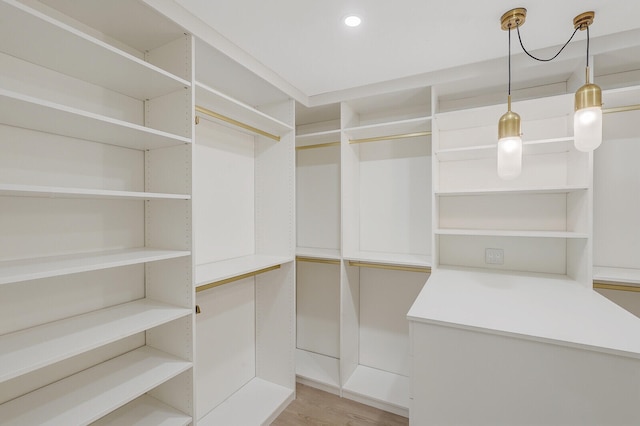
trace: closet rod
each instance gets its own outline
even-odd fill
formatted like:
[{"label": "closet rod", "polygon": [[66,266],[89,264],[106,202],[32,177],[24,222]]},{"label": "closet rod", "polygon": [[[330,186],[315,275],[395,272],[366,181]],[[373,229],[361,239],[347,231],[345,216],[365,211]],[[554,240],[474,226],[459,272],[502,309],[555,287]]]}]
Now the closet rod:
[{"label": "closet rod", "polygon": [[403,271],[414,272],[427,273],[431,273],[431,267],[419,267],[401,266],[384,264],[363,262],[355,261],[349,261],[349,266],[364,267],[368,268],[383,269]]},{"label": "closet rod", "polygon": [[299,261],[313,263],[330,264],[334,264],[339,265],[340,261],[336,259],[321,259],[308,257],[298,256],[297,255],[296,260]]},{"label": "closet rod", "polygon": [[418,137],[423,136],[428,136],[433,133],[430,131],[423,131],[425,132],[420,132],[400,134],[385,136],[367,138],[357,139],[350,139],[349,142],[351,144],[363,143],[379,141],[388,140],[394,140],[401,139]]},{"label": "closet rod", "polygon": [[317,144],[302,146],[298,146],[297,145],[296,150],[303,150],[320,148],[332,146],[339,146],[341,143],[338,141],[334,142],[329,142]]},{"label": "closet rod", "polygon": [[607,108],[603,108],[602,112],[604,113],[602,114],[612,113],[625,112],[627,111],[640,110],[640,104],[636,104],[634,105],[629,105],[617,107]]},{"label": "closet rod", "polygon": [[621,284],[616,284],[594,281],[593,286],[594,289],[602,289],[622,291],[635,292],[640,292],[640,286],[627,285]]},{"label": "closet rod", "polygon": [[[231,124],[244,129],[261,135],[267,137],[276,141],[280,141],[280,136],[274,135],[272,134],[252,126],[241,122],[221,114],[215,112],[203,107],[196,105],[195,107],[195,111],[212,117]],[[199,124],[199,120],[196,115],[196,124]]]},{"label": "closet rod", "polygon": [[281,264],[265,268],[252,272],[247,273],[230,278],[221,280],[206,284],[201,285],[196,287],[196,292],[200,292],[216,287],[236,281],[251,277],[267,272],[281,268]]}]

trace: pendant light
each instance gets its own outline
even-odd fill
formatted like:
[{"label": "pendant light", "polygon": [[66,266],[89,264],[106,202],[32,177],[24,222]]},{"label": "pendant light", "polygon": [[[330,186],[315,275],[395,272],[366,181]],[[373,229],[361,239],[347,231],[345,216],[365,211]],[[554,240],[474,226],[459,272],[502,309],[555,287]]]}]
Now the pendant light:
[{"label": "pendant light", "polygon": [[521,127],[521,120],[519,115],[511,110],[511,28],[520,26],[524,23],[526,14],[526,9],[522,8],[516,8],[504,14],[501,19],[501,29],[508,31],[508,42],[509,46],[508,55],[508,110],[500,119],[498,125],[497,168],[498,175],[501,179],[508,180],[515,179],[520,175],[522,166],[522,150]]},{"label": "pendant light", "polygon": [[602,141],[602,93],[600,87],[590,82],[589,57],[589,27],[593,21],[594,17],[594,12],[586,12],[574,18],[574,27],[582,31],[586,30],[587,34],[587,42],[586,75],[585,79],[586,83],[575,93],[574,136],[574,144],[577,150],[585,152],[590,152],[599,147]]}]

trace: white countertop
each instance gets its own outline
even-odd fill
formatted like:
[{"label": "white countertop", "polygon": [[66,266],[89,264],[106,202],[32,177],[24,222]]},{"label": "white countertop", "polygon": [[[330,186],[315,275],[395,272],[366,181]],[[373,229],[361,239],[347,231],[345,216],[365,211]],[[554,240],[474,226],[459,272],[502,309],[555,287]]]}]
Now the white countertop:
[{"label": "white countertop", "polygon": [[516,337],[593,350],[640,359],[640,319],[594,291],[566,277],[529,275],[488,271],[453,269],[438,269],[431,276],[408,313],[409,321],[442,325]]}]

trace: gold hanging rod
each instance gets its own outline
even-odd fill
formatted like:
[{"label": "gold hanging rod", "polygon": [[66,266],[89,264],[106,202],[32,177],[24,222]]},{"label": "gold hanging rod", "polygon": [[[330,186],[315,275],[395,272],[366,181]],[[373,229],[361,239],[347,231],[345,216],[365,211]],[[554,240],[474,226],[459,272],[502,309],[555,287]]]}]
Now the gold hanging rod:
[{"label": "gold hanging rod", "polygon": [[338,141],[334,142],[331,142],[316,144],[296,147],[296,150],[304,150],[320,148],[332,146],[339,146],[341,143]]},{"label": "gold hanging rod", "polygon": [[322,259],[307,257],[301,256],[297,256],[296,259],[298,261],[314,263],[329,264],[334,264],[339,265],[340,261],[336,259]]},{"label": "gold hanging rod", "polygon": [[622,291],[633,292],[640,292],[640,286],[636,286],[620,284],[615,284],[597,281],[593,281],[593,288],[602,289]]},{"label": "gold hanging rod", "polygon": [[240,275],[230,278],[202,285],[196,287],[196,292],[200,292],[216,287],[236,281],[251,277],[267,272],[278,269],[282,266],[279,265],[269,267],[265,268],[252,272]]},{"label": "gold hanging rod", "polygon": [[[195,105],[195,111],[212,117],[231,124],[244,129],[261,135],[267,137],[276,141],[280,141],[280,136],[274,135],[272,134],[252,126],[241,122],[221,114],[215,112],[203,107]],[[195,124],[199,124],[199,117],[196,116]]]},{"label": "gold hanging rod", "polygon": [[640,110],[640,104],[636,104],[634,105],[629,105],[617,107],[607,108],[603,108],[602,112],[604,113],[602,114],[613,113],[625,112],[627,111]]},{"label": "gold hanging rod", "polygon": [[430,131],[423,131],[425,132],[420,132],[400,134],[385,136],[367,138],[357,139],[350,139],[349,142],[351,144],[363,143],[379,141],[388,140],[395,140],[399,139],[412,138],[431,135],[433,133]]},{"label": "gold hanging rod", "polygon": [[427,273],[431,273],[431,267],[417,267],[403,266],[373,263],[354,261],[349,261],[349,266],[362,267],[379,269],[383,269],[403,271],[414,272]]}]

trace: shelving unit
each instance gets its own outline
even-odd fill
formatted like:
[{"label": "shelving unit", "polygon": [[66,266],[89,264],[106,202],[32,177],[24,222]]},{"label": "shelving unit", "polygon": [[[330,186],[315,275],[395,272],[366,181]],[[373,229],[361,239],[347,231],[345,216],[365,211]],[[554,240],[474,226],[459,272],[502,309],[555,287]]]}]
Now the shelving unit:
[{"label": "shelving unit", "polygon": [[408,417],[409,413],[409,332],[406,313],[429,276],[431,261],[431,151],[431,92],[428,87],[345,102],[341,105],[342,150],[342,251],[344,260],[341,273],[341,297],[340,372],[343,396]]},{"label": "shelving unit", "polygon": [[[591,282],[591,241],[592,171],[591,156],[575,150],[570,132],[571,125],[572,99],[568,94],[544,99],[537,99],[515,103],[514,107],[523,117],[523,157],[522,174],[516,180],[504,181],[498,178],[496,168],[495,138],[497,133],[497,120],[503,105],[435,114],[434,159],[435,253],[434,266],[464,266],[566,275],[589,287]],[[504,264],[486,264],[484,251],[487,247],[504,249]]]},{"label": "shelving unit", "polygon": [[109,13],[145,17],[136,21],[136,36],[146,41],[128,39],[126,24],[111,32],[97,2],[70,5],[54,0],[27,3],[5,0],[0,3],[3,24],[0,30],[0,59],[3,63],[0,87],[0,194],[2,198],[0,260],[0,346],[0,416],[5,424],[83,424],[137,419],[151,424],[168,413],[182,425],[193,423],[193,292],[191,226],[191,60],[191,36],[137,2],[116,1],[104,7]]},{"label": "shelving unit", "polygon": [[251,85],[262,102],[255,105],[254,98],[228,93],[224,81],[217,81],[216,74],[236,65],[199,39],[196,45],[197,58],[195,92],[196,116],[200,118],[195,128],[194,201],[195,255],[195,284],[200,315],[196,315],[198,375],[196,382],[198,425],[243,424],[269,424],[295,396],[295,250],[294,105],[292,100],[277,96],[268,100],[271,88],[256,81],[256,77],[238,75],[237,85]]},{"label": "shelving unit", "polygon": [[297,381],[341,396],[340,366],[340,284],[341,246],[341,216],[340,181],[341,155],[340,106],[335,104],[317,108],[307,108],[296,105],[296,213],[297,217],[296,307],[297,332],[296,341],[296,371]]}]

